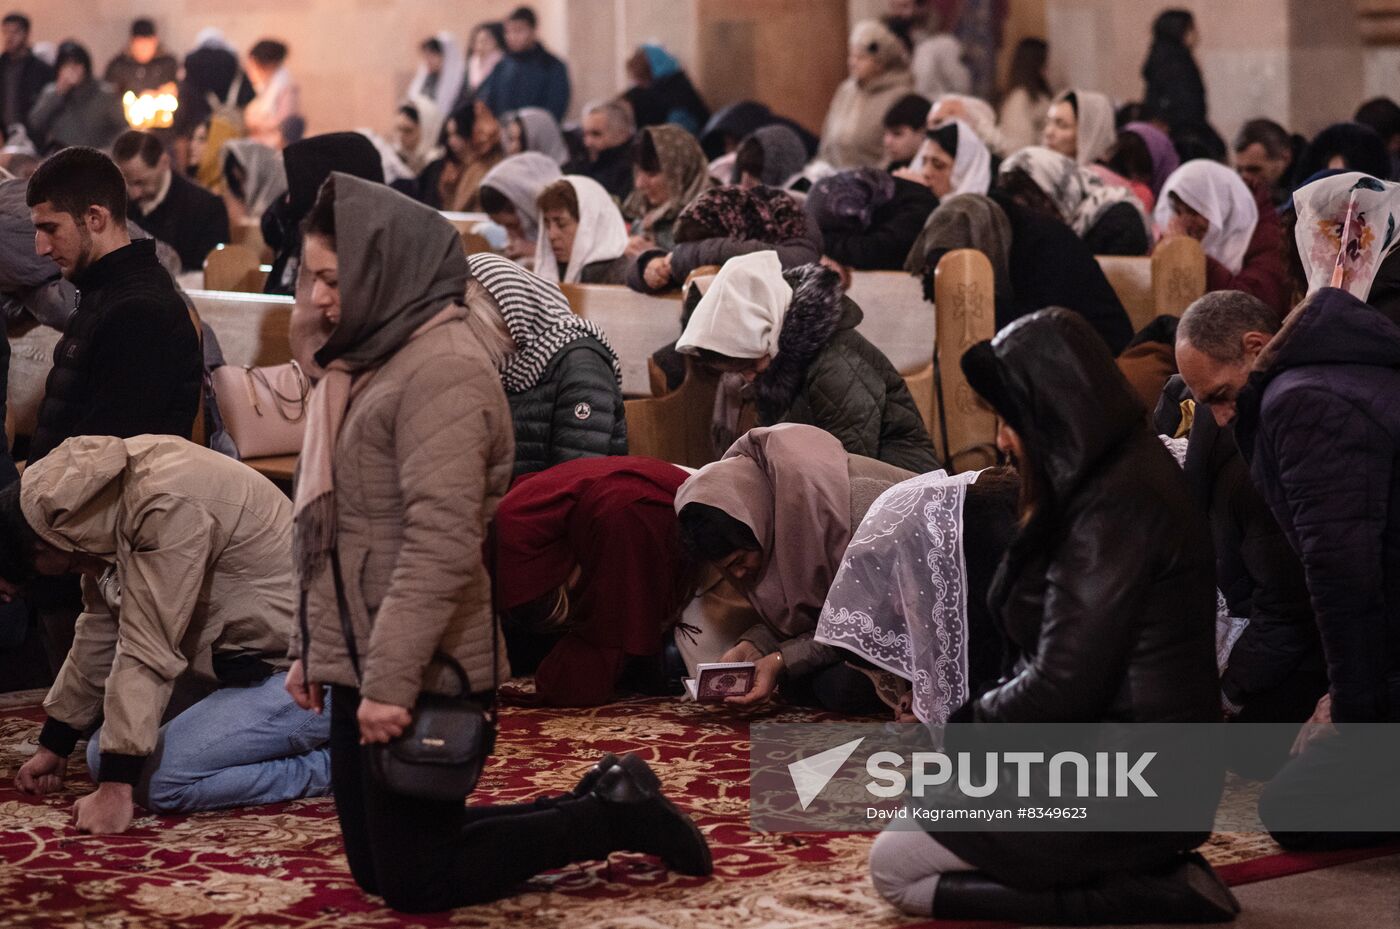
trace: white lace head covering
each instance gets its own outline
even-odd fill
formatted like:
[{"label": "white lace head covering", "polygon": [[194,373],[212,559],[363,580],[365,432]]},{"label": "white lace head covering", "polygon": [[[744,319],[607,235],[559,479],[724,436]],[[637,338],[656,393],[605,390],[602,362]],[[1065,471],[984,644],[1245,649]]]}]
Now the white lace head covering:
[{"label": "white lace head covering", "polygon": [[967,488],[981,472],[967,472],[952,476],[937,470],[889,487],[872,505],[851,540],[821,612],[815,635],[815,640],[851,651],[874,665],[910,681],[914,716],[926,724],[940,724],[968,698],[967,571],[963,543],[963,506]]}]

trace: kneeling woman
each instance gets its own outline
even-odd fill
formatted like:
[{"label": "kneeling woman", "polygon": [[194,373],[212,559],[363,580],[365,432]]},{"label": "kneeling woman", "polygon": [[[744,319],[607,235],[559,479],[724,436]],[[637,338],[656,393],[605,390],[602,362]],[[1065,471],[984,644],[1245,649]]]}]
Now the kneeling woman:
[{"label": "kneeling woman", "polygon": [[859,307],[841,292],[839,274],[818,264],[807,265],[784,272],[777,252],[761,251],[728,259],[700,301],[676,346],[680,353],[695,355],[710,368],[741,374],[750,385],[756,402],[759,424],[800,423],[816,426],[835,436],[849,453],[870,457],[917,474],[937,468],[932,442],[905,383],[890,361],[855,329],[864,317]]},{"label": "kneeling woman", "polygon": [[709,852],[692,822],[660,795],[654,774],[637,758],[606,758],[569,794],[514,806],[473,805],[416,798],[392,791],[366,767],[364,746],[388,742],[404,734],[421,693],[456,693],[460,687],[443,658],[458,664],[482,699],[492,698],[499,648],[492,622],[490,583],[481,555],[484,531],[510,481],[513,460],[510,412],[499,381],[460,304],[469,272],[456,231],[444,218],[385,187],[336,173],[322,190],[305,224],[305,270],[313,278],[311,304],[321,321],[312,338],[299,338],[294,350],[326,371],[312,393],[294,500],[294,551],[303,606],[286,687],[302,707],[322,711],[324,685],[331,685],[331,776],[349,866],[358,885],[402,912],[436,911],[498,898],[540,871],[626,849],[654,853],[683,873],[709,873]]},{"label": "kneeling woman", "polygon": [[762,620],[740,636],[740,641],[723,656],[722,661],[752,661],[757,665],[755,685],[747,696],[728,698],[728,702],[747,706],[767,701],[781,684],[787,696],[840,712],[869,713],[885,709],[868,678],[844,664],[846,652],[814,641],[813,633],[824,601],[854,531],[875,499],[887,488],[914,475],[869,458],[847,453],[830,433],[807,425],[786,424],[750,430],[718,461],[704,467],[683,485],[675,497],[683,546],[698,561],[712,564],[743,592]]},{"label": "kneeling woman", "polygon": [[[1059,308],[1035,313],[968,351],[961,363],[972,388],[994,407],[1002,422],[997,445],[1017,463],[1023,484],[1021,526],[990,589],[989,604],[1019,658],[1010,679],[962,705],[950,722],[1045,723],[1218,723],[1220,712],[1214,653],[1215,601],[1212,543],[1203,516],[1191,510],[1189,492],[1172,458],[1148,429],[1143,410],[1097,335],[1079,315]],[[950,919],[987,919],[1034,923],[1112,923],[1229,920],[1239,907],[1202,858],[1187,853],[1209,837],[1209,829],[1198,832],[963,832],[885,831],[871,852],[872,879],[882,895],[907,912]],[[1223,766],[1213,791],[1203,789],[1183,819],[1208,821],[1218,802]]]},{"label": "kneeling woman", "polygon": [[522,478],[503,499],[493,525],[497,606],[525,644],[542,639],[550,648],[534,671],[537,693],[546,705],[582,706],[602,704],[612,697],[625,673],[642,682],[659,682],[663,632],[675,621],[694,587],[682,553],[674,505],[675,493],[689,475],[683,469],[654,459],[619,456],[573,460]]},{"label": "kneeling woman", "polygon": [[485,252],[467,257],[471,277],[466,286],[467,319],[497,367],[509,401],[515,429],[515,476],[530,473],[576,458],[627,454],[627,434],[618,357],[597,325],[572,313],[558,286],[528,272],[506,259]]}]

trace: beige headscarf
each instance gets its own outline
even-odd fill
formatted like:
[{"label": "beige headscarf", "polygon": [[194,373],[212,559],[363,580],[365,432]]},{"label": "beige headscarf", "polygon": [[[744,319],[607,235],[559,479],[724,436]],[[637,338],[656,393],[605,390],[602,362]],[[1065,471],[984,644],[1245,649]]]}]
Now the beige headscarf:
[{"label": "beige headscarf", "polygon": [[628,217],[639,218],[642,231],[648,233],[656,223],[675,219],[684,207],[693,201],[711,184],[706,157],[694,135],[677,125],[663,124],[643,128],[639,134],[649,136],[656,150],[661,170],[667,181],[671,195],[667,201],[656,207],[650,206],[641,190],[634,190],[623,203],[623,213]]},{"label": "beige headscarf", "polygon": [[765,622],[783,635],[794,636],[813,629],[852,535],[849,457],[838,439],[822,429],[796,423],[753,429],[734,443],[720,461],[707,465],[684,483],[675,497],[677,513],[692,502],[713,506],[746,525],[756,537],[764,556],[763,568],[744,593]]},{"label": "beige headscarf", "polygon": [[1056,98],[1055,103],[1066,101],[1069,94],[1075,94],[1077,121],[1077,148],[1076,161],[1081,165],[1091,165],[1105,157],[1117,141],[1114,107],[1109,97],[1101,93],[1084,90],[1069,90],[1062,93]]}]

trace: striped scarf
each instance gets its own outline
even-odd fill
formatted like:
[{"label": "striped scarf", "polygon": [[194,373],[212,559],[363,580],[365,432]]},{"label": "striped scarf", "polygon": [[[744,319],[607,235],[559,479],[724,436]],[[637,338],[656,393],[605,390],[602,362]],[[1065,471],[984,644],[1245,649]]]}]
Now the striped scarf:
[{"label": "striped scarf", "polygon": [[524,270],[512,261],[490,253],[478,253],[467,257],[471,275],[478,280],[496,302],[517,349],[500,367],[501,380],[506,393],[515,394],[530,390],[538,384],[551,362],[564,347],[584,338],[594,338],[608,351],[617,383],[621,385],[621,368],[615,351],[600,328],[594,323],[574,314],[558,286]]}]

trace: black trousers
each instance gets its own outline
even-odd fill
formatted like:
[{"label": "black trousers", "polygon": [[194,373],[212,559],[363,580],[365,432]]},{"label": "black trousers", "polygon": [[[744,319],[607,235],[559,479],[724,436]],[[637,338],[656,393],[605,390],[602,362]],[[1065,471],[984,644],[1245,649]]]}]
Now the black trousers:
[{"label": "black trousers", "polygon": [[1394,841],[1400,833],[1374,831],[1378,809],[1393,810],[1400,777],[1400,739],[1394,735],[1400,725],[1343,730],[1313,742],[1303,753],[1291,759],[1265,787],[1259,801],[1260,818],[1275,840],[1287,850],[1326,850],[1363,847]]},{"label": "black trousers", "polygon": [[547,797],[523,805],[469,806],[426,801],[390,793],[373,782],[365,765],[356,716],[361,698],[356,689],[334,686],[331,699],[331,751],[333,791],[351,874],[365,892],[383,896],[388,906],[403,912],[434,912],[506,897],[523,881],[540,872],[578,861],[605,858],[613,848],[608,816],[598,798]]}]

